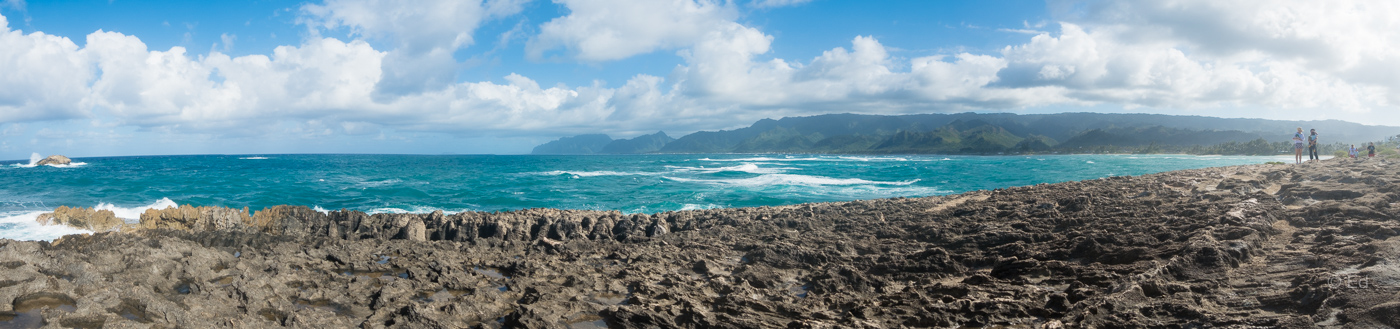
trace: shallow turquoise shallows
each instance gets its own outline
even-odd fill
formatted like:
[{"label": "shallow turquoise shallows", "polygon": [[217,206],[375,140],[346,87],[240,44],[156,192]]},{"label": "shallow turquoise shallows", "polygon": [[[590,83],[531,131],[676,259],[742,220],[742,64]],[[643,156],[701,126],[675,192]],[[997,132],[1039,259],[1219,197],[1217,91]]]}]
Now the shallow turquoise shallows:
[{"label": "shallow turquoise shallows", "polygon": [[78,158],[70,166],[31,166],[29,161],[0,162],[0,238],[49,239],[79,230],[33,225],[36,215],[60,205],[108,209],[133,223],[145,209],[181,204],[258,209],[280,204],[303,205],[321,210],[351,209],[374,213],[492,211],[542,207],[572,209],[617,210],[627,213],[649,213],[688,209],[782,205],[811,202],[939,195],[989,189],[1185,169],[1281,161],[1282,157],[1135,155],[942,156],[720,155],[557,156],[429,155],[226,155]]}]

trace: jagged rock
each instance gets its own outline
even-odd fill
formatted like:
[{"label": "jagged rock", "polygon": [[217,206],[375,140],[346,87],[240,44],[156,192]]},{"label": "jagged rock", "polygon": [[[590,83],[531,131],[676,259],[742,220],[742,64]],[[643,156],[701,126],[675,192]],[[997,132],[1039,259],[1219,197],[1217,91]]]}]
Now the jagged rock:
[{"label": "jagged rock", "polygon": [[36,165],[66,165],[71,164],[71,159],[65,156],[61,155],[51,155],[37,162]]},{"label": "jagged rock", "polygon": [[54,210],[54,212],[41,214],[35,220],[42,225],[63,225],[96,232],[101,232],[117,230],[121,229],[125,223],[122,219],[116,218],[114,213],[109,210],[95,210],[91,208],[72,208],[65,206],[60,206]]},{"label": "jagged rock", "polygon": [[427,237],[426,226],[421,218],[412,218],[408,224],[404,228],[404,234],[405,238],[411,241],[427,241]]},{"label": "jagged rock", "polygon": [[[1227,167],[973,192],[964,195],[626,215],[616,212],[540,209],[485,213],[375,214],[344,210],[321,213],[301,206],[276,206],[248,216],[246,210],[190,206],[143,213],[141,229],[64,237],[51,243],[0,240],[0,328],[11,315],[37,319],[51,327],[245,327],[578,328],[862,328],[955,327],[1102,328],[1133,327],[1256,327],[1309,328],[1325,322],[1341,327],[1376,328],[1396,326],[1400,247],[1400,207],[1389,201],[1400,199],[1400,163],[1326,161],[1320,165]],[[1277,194],[1326,189],[1363,193],[1355,199],[1286,206],[1263,188],[1283,184],[1299,184]],[[1347,182],[1292,179],[1302,176],[1366,171],[1370,178]],[[80,210],[63,209],[43,218],[51,223]],[[1217,189],[1184,189],[1173,180]]]},{"label": "jagged rock", "polygon": [[219,207],[195,207],[187,205],[182,205],[178,208],[154,209],[149,209],[140,216],[139,221],[140,228],[147,229],[170,229],[204,231],[226,230],[240,228],[251,221],[246,207],[241,210]]}]

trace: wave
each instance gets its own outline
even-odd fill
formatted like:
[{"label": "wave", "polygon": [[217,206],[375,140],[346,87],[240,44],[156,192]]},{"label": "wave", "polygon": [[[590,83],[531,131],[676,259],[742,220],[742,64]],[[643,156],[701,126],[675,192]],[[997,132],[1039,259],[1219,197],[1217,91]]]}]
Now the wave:
[{"label": "wave", "polygon": [[[37,153],[31,153],[30,161],[26,164],[12,164],[11,167],[29,168],[33,168],[38,166],[38,162],[44,159],[44,157]],[[74,168],[86,165],[88,164],[84,162],[71,162],[68,164],[58,165],[52,164],[46,165],[48,166],[58,168]]]},{"label": "wave", "polygon": [[265,157],[255,156],[253,157],[241,157],[238,159],[249,160],[265,160],[270,158]]},{"label": "wave", "polygon": [[803,158],[783,158],[761,157],[753,157],[751,158],[723,159],[702,158],[697,161],[730,162],[762,162],[766,161],[770,162],[775,161],[843,161],[836,158],[821,158],[817,157]]},{"label": "wave", "polygon": [[698,210],[702,210],[715,209],[722,208],[722,206],[715,204],[685,204],[678,210],[681,211]]},{"label": "wave", "polygon": [[178,208],[178,204],[168,198],[163,198],[148,205],[135,207],[119,207],[109,203],[100,203],[93,209],[98,210],[108,210],[113,212],[116,217],[120,218],[129,223],[133,223],[138,222],[141,214],[148,210],[153,209],[159,210],[169,208]]},{"label": "wave", "polygon": [[[374,208],[363,212],[369,215],[380,214],[428,214],[439,210],[443,211],[445,215],[450,215],[463,212],[471,211],[470,209],[452,210],[426,206],[408,206],[404,207],[384,207]],[[312,207],[312,210],[329,215],[330,212],[340,210],[329,210],[318,205]]]},{"label": "wave", "polygon": [[[39,225],[36,220],[39,215],[53,211],[45,210],[37,211],[27,210],[0,214],[0,239],[29,240],[53,240],[65,235],[74,234],[92,233],[92,231],[78,229],[63,225]],[[163,198],[147,205],[132,207],[121,207],[108,203],[100,203],[93,208],[97,210],[108,210],[113,212],[115,216],[128,223],[138,223],[140,215],[149,209],[163,209],[171,207],[177,207],[177,204],[168,198]]]},{"label": "wave", "polygon": [[356,187],[363,188],[377,188],[402,183],[403,181],[398,179],[390,178],[392,179],[376,180],[363,180],[355,183]]},{"label": "wave", "polygon": [[764,174],[756,177],[733,179],[721,179],[713,180],[684,178],[663,176],[663,178],[674,181],[699,183],[728,186],[747,187],[771,186],[775,185],[806,186],[853,185],[891,185],[908,186],[921,180],[919,179],[904,181],[876,181],[854,178],[832,178],[828,177],[788,174]]},{"label": "wave", "polygon": [[0,239],[27,240],[32,241],[43,240],[50,241],[69,234],[93,233],[91,231],[83,230],[61,225],[52,225],[46,226],[38,224],[35,220],[39,215],[47,211],[32,211],[0,214]]},{"label": "wave", "polygon": [[701,158],[696,161],[731,162],[775,162],[784,161],[788,162],[799,161],[849,162],[850,161],[866,162],[877,161],[892,161],[896,162],[913,161],[920,162],[943,161],[951,161],[951,158],[933,159],[922,159],[903,157],[877,156],[820,156],[818,157],[802,157],[798,158],[786,157],[782,158],[766,157],[754,157],[746,158],[724,159]]},{"label": "wave", "polygon": [[[69,164],[63,165],[49,164],[45,166],[57,168],[74,168],[86,165],[88,164],[84,162],[72,162]],[[38,166],[34,164],[13,164],[10,166],[14,167],[27,168],[33,168]]]},{"label": "wave", "polygon": [[776,168],[761,168],[755,163],[745,163],[740,165],[714,168],[667,166],[665,167],[673,169],[673,172],[691,172],[706,173],[729,172],[742,172],[758,174],[775,174],[784,172],[788,170],[798,170],[799,168],[780,167]]},{"label": "wave", "polygon": [[[451,210],[427,206],[407,206],[405,207],[386,207],[374,208],[364,212],[370,215],[385,213],[388,214],[426,214],[441,210],[445,215],[449,215],[469,211],[469,209]],[[317,211],[325,210],[323,208]]]}]

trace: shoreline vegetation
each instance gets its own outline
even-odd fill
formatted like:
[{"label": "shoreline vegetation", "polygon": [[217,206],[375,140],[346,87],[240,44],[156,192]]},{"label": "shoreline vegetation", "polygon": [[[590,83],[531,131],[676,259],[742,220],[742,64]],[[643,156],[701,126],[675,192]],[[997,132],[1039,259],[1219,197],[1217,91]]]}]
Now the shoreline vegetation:
[{"label": "shoreline vegetation", "polygon": [[619,154],[774,153],[866,155],[921,154],[966,155],[1069,154],[1291,155],[1293,150],[1290,139],[1296,127],[1318,128],[1323,137],[1320,153],[1328,154],[1347,149],[1349,144],[1375,141],[1389,146],[1378,150],[1389,152],[1386,156],[1400,156],[1395,150],[1400,144],[1400,127],[1371,126],[1339,121],[1290,121],[1137,114],[1068,113],[1021,115],[1005,113],[960,113],[903,115],[899,116],[840,114],[761,120],[747,127],[721,131],[702,131],[676,138],[660,132],[628,139],[615,140],[604,134],[587,134],[561,138],[535,147],[531,154]]},{"label": "shoreline vegetation", "polygon": [[[721,327],[774,328],[1022,326],[1032,328],[1257,326],[1286,328],[1400,326],[1400,261],[1400,222],[1396,219],[1400,160],[1336,158],[1302,165],[1263,164],[1199,169],[972,192],[943,196],[624,215],[618,212],[539,209],[486,213],[368,214],[356,211],[319,212],[302,206],[275,206],[250,214],[247,209],[185,206],[145,212],[138,223],[104,227],[118,231],[66,236],[54,241],[0,241],[0,323],[68,326],[293,327],[676,328]],[[99,210],[67,208],[42,217],[53,223],[94,226],[112,223]]]}]

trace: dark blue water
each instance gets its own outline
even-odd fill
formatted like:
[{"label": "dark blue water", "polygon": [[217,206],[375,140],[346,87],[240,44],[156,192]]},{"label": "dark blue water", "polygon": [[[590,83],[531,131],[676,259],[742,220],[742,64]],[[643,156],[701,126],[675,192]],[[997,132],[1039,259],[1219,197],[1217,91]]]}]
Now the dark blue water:
[{"label": "dark blue water", "polygon": [[425,155],[284,155],[238,156],[206,155],[97,158],[75,158],[75,166],[32,166],[30,161],[0,162],[0,238],[50,239],[68,231],[31,225],[35,215],[61,205],[106,208],[133,222],[142,210],[182,204],[258,209],[281,204],[303,205],[320,209],[349,209],[376,213],[494,211],[541,207],[650,213],[675,210],[794,204],[798,203],[950,194],[978,190],[1205,167],[1263,163],[1276,157],[1145,155],[962,156],[703,155],[561,156]]}]

